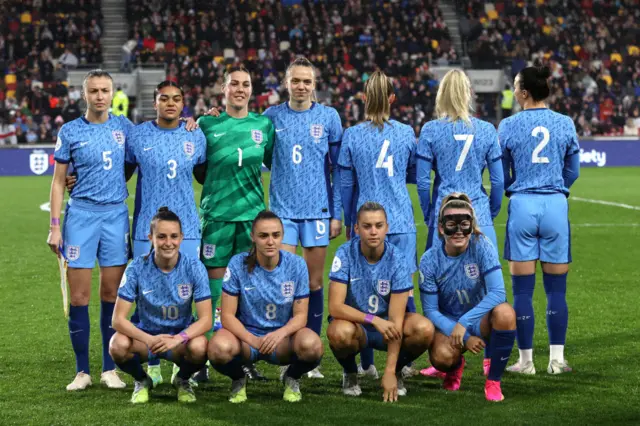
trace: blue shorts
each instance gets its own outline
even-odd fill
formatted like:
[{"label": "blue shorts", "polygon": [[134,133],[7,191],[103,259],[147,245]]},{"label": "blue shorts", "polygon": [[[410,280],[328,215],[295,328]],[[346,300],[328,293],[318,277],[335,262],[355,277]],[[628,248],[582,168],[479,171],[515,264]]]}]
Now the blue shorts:
[{"label": "blue shorts", "polygon": [[321,247],[329,245],[330,229],[330,219],[313,219],[309,220],[287,219],[282,219],[284,230],[283,244],[295,246],[300,242],[301,246],[306,248],[311,247]]},{"label": "blue shorts", "polygon": [[[493,243],[497,251],[498,249],[497,238],[494,226],[492,225],[480,226],[480,231]],[[425,251],[427,251],[433,244],[434,238],[436,242],[442,242],[439,237],[437,227],[430,227],[427,240],[427,245]]]},{"label": "blue shorts", "polygon": [[566,264],[571,262],[571,244],[570,225],[568,217],[568,202],[564,194],[558,193],[556,194],[515,194],[511,196],[508,208],[508,216],[504,252],[504,259],[514,261],[529,261],[538,260],[545,262],[559,264]]},{"label": "blue shorts", "polygon": [[[200,253],[201,239],[184,239],[180,246],[180,252],[189,255],[198,259],[200,258],[199,253]],[[133,240],[133,257],[136,258],[145,255],[149,253],[151,249],[151,242],[148,240]]]},{"label": "blue shorts", "polygon": [[416,233],[402,233],[400,234],[387,234],[386,239],[387,241],[397,247],[407,259],[409,271],[412,274],[417,271],[417,250]]},{"label": "blue shorts", "polygon": [[100,267],[105,267],[126,265],[130,257],[129,218],[127,205],[123,203],[111,205],[98,205],[71,199],[66,208],[62,235],[63,241],[63,250],[68,262],[68,266],[72,268],[93,268],[97,259]]},{"label": "blue shorts", "polygon": [[[276,350],[269,354],[265,355],[260,353],[259,350],[252,347],[250,347],[250,360],[253,364],[258,361],[265,361],[276,366],[281,364],[276,355]],[[272,331],[247,326],[246,329],[252,334],[258,337],[262,337]]]},{"label": "blue shorts", "polygon": [[384,340],[383,335],[372,326],[359,324],[362,328],[365,334],[366,339],[365,348],[370,348],[376,350],[383,351],[387,351],[387,344]]}]

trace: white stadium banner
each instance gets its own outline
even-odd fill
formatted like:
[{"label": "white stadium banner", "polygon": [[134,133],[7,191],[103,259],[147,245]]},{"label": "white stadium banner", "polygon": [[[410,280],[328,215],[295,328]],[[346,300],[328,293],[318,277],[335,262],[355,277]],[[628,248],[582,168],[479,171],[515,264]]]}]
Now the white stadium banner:
[{"label": "white stadium banner", "polygon": [[[487,70],[467,69],[465,71],[471,82],[473,89],[476,93],[494,93],[501,92],[504,86],[504,72],[501,70]],[[447,72],[460,67],[431,67],[429,71],[433,72],[437,79],[441,80]]]}]

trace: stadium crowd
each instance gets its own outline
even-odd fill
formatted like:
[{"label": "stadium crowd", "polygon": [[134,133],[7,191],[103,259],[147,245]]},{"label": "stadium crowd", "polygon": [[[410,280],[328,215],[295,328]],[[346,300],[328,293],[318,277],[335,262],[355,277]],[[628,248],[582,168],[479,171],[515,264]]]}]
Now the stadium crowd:
[{"label": "stadium crowd", "polygon": [[[393,77],[397,97],[391,115],[413,126],[416,132],[433,116],[438,81],[430,71],[430,66],[459,63],[460,52],[456,52],[436,0],[410,0],[390,2],[352,0],[316,2],[286,2],[263,0],[236,2],[194,0],[183,4],[157,0],[135,0],[126,3],[130,35],[123,48],[123,70],[139,65],[166,65],[168,78],[182,85],[186,93],[185,115],[199,116],[211,107],[222,106],[222,75],[227,65],[241,61],[251,70],[255,96],[249,108],[259,112],[285,99],[284,70],[298,53],[307,56],[318,68],[317,99],[337,109],[346,128],[364,119],[363,85],[377,67]],[[615,2],[586,0],[509,2],[484,3],[478,0],[457,1],[461,33],[475,68],[501,68],[511,64],[512,78],[528,61],[538,59],[552,68],[550,107],[573,118],[580,136],[605,135],[637,135],[640,124],[640,50],[635,41],[640,34],[633,23],[640,19],[639,0],[627,0]],[[0,84],[0,118],[5,134],[16,133],[11,142],[31,143],[55,141],[61,124],[81,114],[83,107],[79,89],[67,86],[67,69],[102,62],[100,43],[101,27],[100,0],[81,0],[72,7],[62,0],[29,0],[21,2],[10,1],[0,6],[0,64],[4,77]],[[496,95],[477,95],[476,115],[497,125]]]}]

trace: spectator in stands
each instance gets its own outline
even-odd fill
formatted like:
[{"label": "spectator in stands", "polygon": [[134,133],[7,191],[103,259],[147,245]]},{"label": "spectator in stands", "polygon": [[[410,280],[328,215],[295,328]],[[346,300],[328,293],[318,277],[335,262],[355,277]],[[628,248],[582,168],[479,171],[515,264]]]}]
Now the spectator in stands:
[{"label": "spectator in stands", "polygon": [[504,88],[501,95],[501,99],[502,119],[509,117],[511,115],[514,103],[514,94],[510,86],[507,84]]},{"label": "spectator in stands", "polygon": [[79,61],[77,56],[68,48],[66,48],[63,53],[58,60],[61,65],[66,69],[74,69],[78,67]]},{"label": "spectator in stands", "polygon": [[18,142],[16,134],[16,129],[14,125],[10,123],[8,111],[2,110],[0,113],[0,145],[16,145]]},{"label": "spectator in stands", "polygon": [[128,117],[129,102],[129,98],[120,85],[118,85],[112,101],[112,114],[117,115],[115,116],[122,115],[125,117]]}]

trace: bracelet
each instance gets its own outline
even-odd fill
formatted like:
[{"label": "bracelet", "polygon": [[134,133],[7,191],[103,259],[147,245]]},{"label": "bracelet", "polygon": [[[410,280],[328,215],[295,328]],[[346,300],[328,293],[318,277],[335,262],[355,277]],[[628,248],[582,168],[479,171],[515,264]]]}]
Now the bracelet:
[{"label": "bracelet", "polygon": [[179,333],[179,335],[182,339],[182,344],[186,344],[190,339],[186,332],[184,331],[183,331]]},{"label": "bracelet", "polygon": [[50,222],[50,226],[60,226],[60,219],[58,218],[51,218]]},{"label": "bracelet", "polygon": [[365,319],[364,318],[365,323],[370,324],[372,323],[375,317],[373,314],[369,313],[370,314],[366,314]]}]

